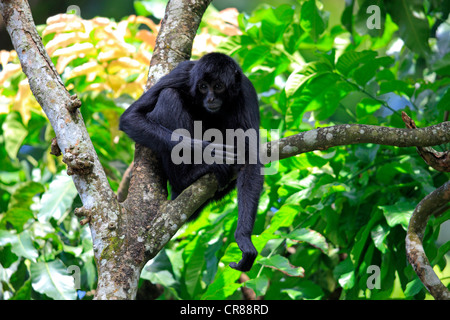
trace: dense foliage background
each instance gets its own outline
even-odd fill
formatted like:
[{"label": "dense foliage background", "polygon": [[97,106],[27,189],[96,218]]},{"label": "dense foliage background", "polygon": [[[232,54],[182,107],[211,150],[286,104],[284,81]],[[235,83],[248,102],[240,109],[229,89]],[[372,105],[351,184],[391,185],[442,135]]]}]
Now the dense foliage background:
[{"label": "dense foliage background", "polygon": [[[438,172],[427,166],[413,149],[370,145],[350,145],[314,152],[279,161],[277,174],[267,176],[252,240],[260,253],[252,270],[244,275],[228,266],[229,262],[239,260],[241,254],[232,236],[237,222],[237,204],[235,194],[207,208],[196,221],[183,227],[177,235],[142,271],[140,295],[169,299],[242,299],[254,295],[269,299],[420,299],[430,298],[405,256],[405,233],[412,211],[422,198],[448,180],[448,174]],[[310,129],[344,123],[357,123],[404,128],[399,112],[406,111],[420,128],[447,120],[450,109],[450,47],[449,2],[444,0],[408,1],[308,1],[271,7],[263,4],[249,14],[228,10],[220,12],[211,7],[205,16],[194,45],[193,58],[214,50],[230,54],[240,63],[259,93],[263,129],[273,129],[271,140]],[[88,226],[81,227],[73,211],[82,204],[61,160],[49,154],[53,130],[31,93],[14,52],[2,51],[0,57],[0,296],[4,299],[90,299],[96,286],[96,272]],[[66,86],[83,101],[81,111],[92,140],[113,188],[117,189],[124,171],[132,160],[134,145],[118,128],[118,120],[125,107],[142,94],[158,26],[149,18],[130,16],[116,22],[106,18],[82,19],[74,15],[58,15],[48,19],[46,24],[39,27],[44,43]],[[450,275],[447,252],[450,247],[448,213],[430,220],[424,240],[425,250],[439,277],[448,287]],[[152,1],[135,3],[137,15],[153,15]],[[373,3],[379,8],[379,15],[366,9]],[[449,146],[437,146],[441,152]]]}]

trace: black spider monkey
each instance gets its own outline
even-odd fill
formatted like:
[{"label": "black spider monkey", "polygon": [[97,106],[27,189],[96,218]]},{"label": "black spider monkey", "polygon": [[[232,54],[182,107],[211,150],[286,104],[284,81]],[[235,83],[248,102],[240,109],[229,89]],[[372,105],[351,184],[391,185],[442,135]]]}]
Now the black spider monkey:
[{"label": "black spider monkey", "polygon": [[[216,53],[209,53],[197,61],[184,61],[147,91],[124,112],[120,119],[120,129],[136,142],[155,151],[161,159],[164,171],[172,188],[172,199],[176,198],[182,191],[206,173],[214,173],[220,186],[213,199],[217,200],[223,197],[237,185],[238,195],[238,221],[235,238],[240,249],[243,253],[242,259],[238,264],[234,262],[230,263],[230,267],[243,271],[249,271],[257,255],[257,251],[251,241],[251,236],[264,179],[261,171],[262,165],[258,156],[254,162],[249,161],[251,152],[258,154],[260,117],[256,91],[237,63],[227,55]],[[187,135],[194,136],[194,121],[202,121],[202,134],[209,129],[217,129],[225,137],[227,129],[255,130],[257,138],[257,147],[252,149],[247,139],[245,139],[246,152],[244,161],[228,165],[230,158],[236,160],[237,153],[235,148],[230,149],[226,147],[222,153],[219,148],[213,149],[227,162],[208,164],[188,163],[174,164],[171,157],[173,148],[179,143],[179,138],[189,142],[188,147],[195,151],[195,147],[205,150],[212,142],[196,139],[188,139]],[[173,132],[178,129],[183,129],[188,134],[172,137]],[[200,212],[205,204],[195,212]],[[233,178],[237,173],[237,182]],[[214,146],[224,146],[219,143]]]}]

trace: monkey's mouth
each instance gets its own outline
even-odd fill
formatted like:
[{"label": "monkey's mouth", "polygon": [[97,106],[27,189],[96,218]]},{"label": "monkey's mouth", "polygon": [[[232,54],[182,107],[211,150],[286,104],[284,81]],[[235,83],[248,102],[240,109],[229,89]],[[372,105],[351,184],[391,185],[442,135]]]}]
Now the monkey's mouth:
[{"label": "monkey's mouth", "polygon": [[206,108],[209,112],[214,113],[220,110],[221,106],[221,104],[220,104],[210,103],[212,104],[208,104],[207,103]]}]

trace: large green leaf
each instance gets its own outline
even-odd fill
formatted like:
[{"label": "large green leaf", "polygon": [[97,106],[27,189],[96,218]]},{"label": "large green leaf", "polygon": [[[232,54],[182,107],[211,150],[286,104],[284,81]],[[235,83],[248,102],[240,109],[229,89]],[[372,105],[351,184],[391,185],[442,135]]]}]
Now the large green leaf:
[{"label": "large green leaf", "polygon": [[50,262],[42,262],[32,263],[30,267],[31,272],[32,286],[34,290],[56,300],[75,300],[77,296],[74,279],[72,276],[68,275],[67,269],[60,260],[55,260]]},{"label": "large green leaf", "polygon": [[328,254],[328,243],[326,242],[326,238],[318,232],[316,231],[304,228],[299,228],[286,235],[286,239],[287,238],[294,240],[305,242],[319,249],[324,253]]},{"label": "large green leaf", "polygon": [[400,224],[404,230],[407,230],[410,219],[413,212],[415,208],[416,204],[412,203],[400,202],[393,205],[379,206],[379,207],[383,212],[388,224],[391,228],[396,226]]},{"label": "large green leaf", "polygon": [[295,289],[283,289],[281,292],[288,294],[291,299],[298,300],[303,299],[308,300],[312,299],[317,300],[323,297],[324,293],[319,285],[313,282],[308,280],[302,279],[296,287],[295,285]]},{"label": "large green leaf", "polygon": [[235,282],[239,279],[241,272],[238,271],[229,267],[225,267],[220,273],[219,271],[216,276],[213,283],[208,286],[208,288],[201,298],[203,300],[215,300],[224,299],[228,297],[233,294],[236,290],[243,285]]},{"label": "large green leaf", "polygon": [[287,258],[280,255],[275,255],[269,258],[261,258],[256,262],[266,267],[269,267],[282,272],[284,274],[291,277],[303,277],[304,275],[305,270],[301,267],[297,267],[292,265]]},{"label": "large green leaf", "polygon": [[194,241],[191,241],[185,249],[183,255],[185,258],[185,273],[184,275],[186,287],[189,294],[189,296],[193,298],[200,288],[202,273],[205,263],[205,255],[206,247],[202,241],[202,239],[199,235]]},{"label": "large green leaf", "polygon": [[57,176],[50,184],[49,188],[42,197],[41,204],[41,208],[38,214],[38,218],[40,222],[48,221],[52,218],[59,220],[66,211],[71,208],[72,203],[77,194],[77,191],[75,187],[71,177],[69,176],[64,171]]},{"label": "large green leaf", "polygon": [[437,109],[441,110],[450,111],[450,89],[447,89],[447,90],[440,100],[437,105]]},{"label": "large green leaf", "polygon": [[11,198],[9,205],[9,209],[18,208],[29,209],[34,202],[33,197],[40,193],[44,192],[44,188],[42,184],[33,181],[30,181],[19,184]]},{"label": "large green leaf", "polygon": [[18,232],[22,232],[24,226],[30,219],[34,219],[34,215],[32,211],[33,210],[22,208],[13,208],[9,210],[8,210],[6,214],[4,215],[3,220],[9,222],[14,228]]},{"label": "large green leaf", "polygon": [[319,35],[323,33],[325,29],[325,25],[323,20],[319,13],[314,0],[311,0],[304,2],[301,8],[301,21],[300,23],[303,29],[310,34],[312,38],[316,41],[318,39]]},{"label": "large green leaf", "polygon": [[362,64],[373,63],[377,55],[377,53],[373,51],[366,50],[361,52],[352,51],[346,52],[340,56],[336,64],[336,67],[339,72],[344,75],[347,76],[355,69]]},{"label": "large green leaf", "polygon": [[331,72],[332,70],[331,66],[323,61],[315,61],[310,63],[298,70],[291,73],[286,82],[285,86],[286,96],[289,97],[293,95],[305,82],[313,77],[325,72]]},{"label": "large green leaf", "polygon": [[350,258],[348,256],[348,258],[341,262],[334,268],[333,273],[334,277],[338,280],[339,283],[343,289],[352,289],[355,284],[355,272],[354,267]]},{"label": "large green leaf", "polygon": [[257,46],[252,48],[247,54],[244,59],[244,61],[242,65],[243,70],[250,70],[256,65],[261,64],[263,60],[267,59],[266,55],[267,56],[270,52],[270,48],[268,46],[260,45],[262,46]]},{"label": "large green leaf", "polygon": [[277,211],[270,222],[269,228],[268,228],[263,232],[266,233],[273,233],[280,228],[283,227],[291,226],[295,217],[299,214],[300,208],[298,205],[293,205],[285,204]]},{"label": "large green leaf", "polygon": [[421,55],[427,55],[430,51],[428,41],[430,33],[428,20],[424,10],[424,2],[421,0],[398,0],[385,2],[387,9],[393,20],[398,26],[400,35],[409,49]]},{"label": "large green leaf", "polygon": [[245,287],[252,289],[255,292],[256,296],[261,296],[265,295],[269,285],[269,280],[266,275],[262,275],[256,278],[252,279],[251,279],[245,282]]},{"label": "large green leaf", "polygon": [[3,135],[5,139],[5,148],[9,157],[12,159],[16,159],[18,151],[21,146],[23,141],[28,133],[27,129],[24,126],[20,120],[20,116],[17,112],[12,112],[7,115],[5,122],[3,122],[2,127],[3,131]]},{"label": "large green leaf", "polygon": [[10,243],[11,247],[11,251],[19,257],[23,257],[29,259],[33,261],[38,257],[38,251],[34,248],[32,239],[28,230],[18,234],[15,234],[5,230],[0,230],[0,246],[4,246]]}]

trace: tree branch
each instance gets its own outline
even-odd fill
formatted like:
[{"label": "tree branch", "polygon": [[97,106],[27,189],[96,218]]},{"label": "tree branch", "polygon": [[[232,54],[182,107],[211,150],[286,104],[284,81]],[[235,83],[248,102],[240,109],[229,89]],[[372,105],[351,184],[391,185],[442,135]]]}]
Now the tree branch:
[{"label": "tree branch", "polygon": [[417,206],[410,220],[407,232],[406,241],[406,253],[409,261],[422,282],[435,299],[440,300],[450,300],[450,291],[444,286],[435,273],[424,251],[422,241],[428,220],[431,215],[441,214],[450,208],[449,204],[450,200],[450,181],[449,181],[424,198]]},{"label": "tree branch", "polygon": [[271,154],[274,152],[279,154],[279,159],[283,159],[303,153],[318,150],[325,150],[332,147],[363,143],[369,143],[401,147],[425,147],[448,143],[450,142],[450,122],[445,122],[433,126],[417,129],[408,129],[392,128],[369,125],[353,124],[340,125],[314,129],[268,143],[262,147],[263,154]]},{"label": "tree branch", "polygon": [[108,238],[110,233],[108,226],[115,224],[121,211],[115,195],[110,187],[104,171],[100,163],[85,126],[83,119],[79,110],[80,102],[75,96],[71,96],[64,86],[56,70],[43,45],[40,37],[36,30],[28,3],[24,0],[0,0],[0,8],[5,24],[21,63],[22,69],[28,79],[31,90],[47,116],[55,132],[57,143],[64,156],[63,161],[68,164],[68,173],[72,174],[73,180],[84,206],[80,212],[89,213],[90,226],[95,250],[94,255],[98,266],[101,256],[101,249],[105,247],[104,239]]}]

